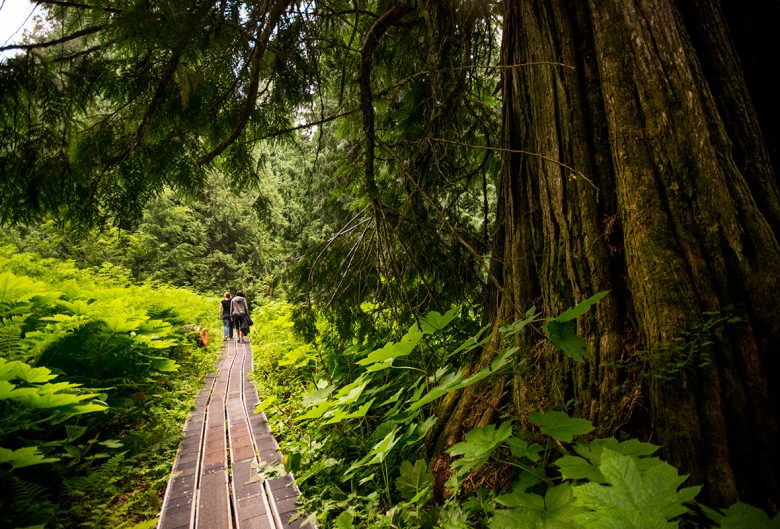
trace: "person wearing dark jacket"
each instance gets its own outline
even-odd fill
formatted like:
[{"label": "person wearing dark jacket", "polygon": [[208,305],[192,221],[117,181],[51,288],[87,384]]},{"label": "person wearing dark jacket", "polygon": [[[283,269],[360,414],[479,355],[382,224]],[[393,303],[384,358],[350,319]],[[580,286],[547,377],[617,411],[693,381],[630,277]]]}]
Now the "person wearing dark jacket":
[{"label": "person wearing dark jacket", "polygon": [[233,320],[231,316],[231,296],[230,292],[224,292],[224,299],[220,300],[219,311],[219,315],[223,322],[223,339],[225,340],[233,338]]},{"label": "person wearing dark jacket", "polygon": [[247,343],[245,336],[247,334],[250,323],[250,311],[242,290],[237,290],[236,295],[231,299],[230,306],[230,312],[238,337],[238,343]]}]

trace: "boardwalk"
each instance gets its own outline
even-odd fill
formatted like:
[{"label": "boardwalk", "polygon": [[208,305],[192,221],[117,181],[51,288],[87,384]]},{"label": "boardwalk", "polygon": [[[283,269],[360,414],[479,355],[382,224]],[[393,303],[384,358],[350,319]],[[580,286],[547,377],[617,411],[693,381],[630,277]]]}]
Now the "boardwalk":
[{"label": "boardwalk", "polygon": [[247,378],[252,366],[252,352],[249,344],[237,344],[231,340],[226,344],[217,372],[208,377],[198,397],[195,410],[185,424],[184,433],[165,495],[158,529],[314,529],[311,524],[302,525],[300,520],[290,521],[299,493],[291,476],[264,480],[254,470],[260,462],[281,463],[279,448],[269,430],[265,415],[252,413],[258,402],[257,393]]}]

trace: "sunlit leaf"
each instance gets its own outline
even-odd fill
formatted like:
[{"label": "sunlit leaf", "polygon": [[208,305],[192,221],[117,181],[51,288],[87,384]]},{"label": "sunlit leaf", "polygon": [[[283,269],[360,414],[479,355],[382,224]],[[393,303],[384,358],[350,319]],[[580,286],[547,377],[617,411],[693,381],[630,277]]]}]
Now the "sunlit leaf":
[{"label": "sunlit leaf", "polygon": [[16,469],[39,464],[58,461],[58,458],[48,458],[41,454],[38,447],[28,447],[12,450],[0,447],[0,464],[7,463]]},{"label": "sunlit leaf", "polygon": [[459,309],[457,307],[453,307],[448,312],[443,315],[436,311],[432,311],[420,320],[420,325],[424,334],[431,334],[446,327],[456,316]]},{"label": "sunlit leaf", "polygon": [[180,366],[174,360],[167,358],[156,358],[151,360],[151,364],[152,368],[158,371],[163,372],[175,372],[179,370]]},{"label": "sunlit leaf", "polygon": [[466,433],[465,440],[450,447],[447,451],[452,456],[462,455],[464,457],[454,460],[452,465],[457,471],[464,472],[478,468],[487,461],[494,450],[512,434],[512,421],[505,421],[497,430],[495,423],[473,429]]}]

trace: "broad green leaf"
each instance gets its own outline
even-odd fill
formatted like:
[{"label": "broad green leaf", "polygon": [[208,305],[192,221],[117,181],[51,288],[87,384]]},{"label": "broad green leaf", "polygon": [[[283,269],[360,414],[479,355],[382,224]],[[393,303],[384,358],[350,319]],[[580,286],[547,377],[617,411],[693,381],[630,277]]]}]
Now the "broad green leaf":
[{"label": "broad green leaf", "polygon": [[531,307],[525,314],[525,318],[500,327],[499,330],[504,336],[509,337],[516,335],[529,324],[537,320],[538,316],[536,307]]},{"label": "broad green leaf", "polygon": [[353,529],[353,522],[354,518],[352,514],[347,511],[343,511],[343,512],[339,514],[335,521],[336,525],[336,529]]},{"label": "broad green leaf", "polygon": [[585,362],[586,342],[580,337],[576,335],[576,322],[572,320],[561,322],[554,320],[550,320],[544,325],[550,341],[570,358],[578,362]]},{"label": "broad green leaf", "polygon": [[75,415],[83,414],[102,411],[106,411],[108,408],[107,404],[101,402],[93,401],[92,402],[80,404],[69,407],[65,410],[66,416],[61,419],[54,422],[61,422],[66,418]]},{"label": "broad green leaf", "polygon": [[[571,487],[569,484],[562,484],[557,486],[548,488],[544,497],[537,494],[532,494],[515,492],[497,497],[496,501],[500,504],[511,508],[504,510],[497,510],[494,518],[489,526],[491,529],[509,527],[520,528],[525,527],[543,529],[585,529],[574,520],[574,516],[583,510],[575,505]],[[513,519],[516,525],[509,525]]]},{"label": "broad green leaf", "polygon": [[576,519],[588,528],[599,529],[612,529],[616,527],[627,529],[674,529],[678,524],[669,520],[686,512],[685,502],[691,501],[698,493],[701,487],[692,487],[676,490],[687,477],[678,475],[675,468],[665,463],[653,467],[646,472],[641,472],[632,457],[620,454],[606,448],[602,452],[599,470],[605,478],[606,485],[590,483],[574,487],[575,503],[588,510],[577,515]]},{"label": "broad green leaf", "polygon": [[378,362],[369,365],[366,369],[365,373],[371,373],[380,371],[388,369],[393,367],[394,362],[395,358],[388,358],[388,359]]},{"label": "broad green leaf", "polygon": [[464,457],[453,461],[452,465],[458,472],[465,472],[479,467],[487,461],[494,450],[512,434],[512,421],[505,421],[497,430],[495,423],[473,429],[466,433],[465,440],[450,447],[447,452],[454,457],[460,455]]},{"label": "broad green leaf", "polygon": [[[152,518],[152,519],[141,522],[130,527],[127,529],[154,529],[157,525],[159,518]],[[26,529],[31,529],[30,527]],[[43,526],[40,527],[43,529]]]},{"label": "broad green leaf", "polygon": [[467,515],[458,503],[447,503],[440,513],[440,527],[443,529],[472,529],[472,525]]},{"label": "broad green leaf", "polygon": [[55,378],[57,376],[52,374],[50,370],[44,367],[33,367],[21,361],[6,361],[0,357],[0,380],[10,380],[19,379],[28,383],[45,383]]},{"label": "broad green leaf", "polygon": [[263,400],[257,404],[253,411],[254,415],[262,412],[269,408],[277,399],[276,395],[270,395],[269,397]]},{"label": "broad green leaf", "polygon": [[549,411],[543,413],[535,412],[530,415],[529,420],[538,425],[543,433],[558,441],[565,442],[572,442],[574,435],[583,435],[589,433],[595,429],[591,422],[585,419],[569,417],[566,413],[559,411]]},{"label": "broad green leaf", "polygon": [[476,333],[477,334],[469,338],[465,341],[457,348],[447,355],[448,357],[463,352],[468,352],[479,347],[480,347],[488,342],[490,338],[490,334],[485,334],[486,331],[491,328],[491,325],[486,325]]},{"label": "broad green leaf", "polygon": [[519,349],[518,347],[513,347],[506,350],[495,358],[493,360],[490,367],[491,375],[501,369],[509,363],[515,354]]},{"label": "broad green leaf", "polygon": [[430,430],[436,423],[436,416],[430,416],[422,422],[417,422],[410,424],[407,430],[407,438],[406,443],[408,447],[422,441]]},{"label": "broad green leaf", "polygon": [[65,425],[66,435],[66,441],[71,442],[77,439],[87,431],[87,426],[71,425]]},{"label": "broad green leaf", "polygon": [[363,359],[356,363],[360,365],[368,365],[379,362],[382,362],[392,358],[396,358],[409,355],[417,344],[419,343],[423,336],[423,332],[415,325],[397,342],[388,342],[385,346],[370,353]]},{"label": "broad green leaf", "polygon": [[371,450],[368,455],[369,459],[367,463],[371,464],[375,462],[382,462],[392,450],[398,441],[396,437],[398,431],[398,427],[390,432],[379,442]]},{"label": "broad green leaf", "polygon": [[168,349],[178,345],[179,341],[175,339],[162,339],[156,336],[137,335],[133,337],[134,341],[143,345],[151,349]]},{"label": "broad green leaf", "polygon": [[0,447],[0,464],[5,463],[9,463],[13,469],[16,469],[39,464],[58,461],[58,458],[48,458],[41,454],[38,447],[28,447],[12,450]]},{"label": "broad green leaf", "polygon": [[534,462],[538,461],[539,457],[539,453],[543,451],[543,447],[537,443],[530,445],[524,440],[516,437],[511,437],[506,440],[507,445],[508,445],[513,456],[527,459]]},{"label": "broad green leaf", "polygon": [[11,399],[16,386],[6,380],[0,379],[0,400]]},{"label": "broad green leaf", "polygon": [[565,455],[554,462],[558,466],[561,472],[561,477],[565,479],[586,479],[593,482],[604,483],[604,477],[595,465],[591,464],[584,458],[569,455]]},{"label": "broad green leaf", "polygon": [[334,413],[332,418],[331,418],[323,424],[331,424],[338,423],[342,421],[347,419],[360,418],[365,416],[372,405],[375,399],[371,399],[370,401],[366,403],[361,406],[357,410],[353,412],[349,412],[345,410],[339,410]]},{"label": "broad green leaf", "polygon": [[459,309],[457,307],[453,307],[443,315],[436,311],[431,312],[421,319],[420,324],[423,334],[431,334],[446,327],[456,316]]},{"label": "broad green leaf", "polygon": [[334,402],[328,401],[324,401],[304,414],[299,416],[295,417],[295,420],[299,420],[314,419],[319,418],[325,415],[329,410],[337,408],[339,406]]},{"label": "broad green leaf", "polygon": [[290,365],[297,366],[304,366],[308,361],[309,355],[312,351],[311,346],[307,345],[301,345],[293,349],[286,352],[284,358],[279,361],[279,365],[286,366]]},{"label": "broad green leaf", "polygon": [[342,405],[352,404],[357,401],[360,396],[368,385],[369,381],[360,377],[352,383],[340,389],[334,396],[334,400],[337,404]]},{"label": "broad green leaf", "polygon": [[440,383],[423,396],[413,402],[407,411],[412,412],[417,410],[455,389],[458,383],[462,380],[463,373],[460,369],[457,373],[450,373],[443,377]]},{"label": "broad green leaf", "polygon": [[547,332],[551,342],[573,360],[583,362],[585,359],[586,344],[584,340],[576,335],[576,318],[586,313],[594,305],[608,294],[608,291],[602,291],[582,301],[574,307],[570,308],[558,316],[547,321],[544,327]]},{"label": "broad green leaf", "polygon": [[380,404],[381,407],[387,406],[394,403],[398,401],[402,394],[406,392],[406,388],[401,388],[393,395]]},{"label": "broad green leaf", "polygon": [[310,407],[318,405],[325,401],[336,388],[337,387],[331,384],[323,387],[320,387],[316,390],[305,394],[302,400],[302,404],[307,407]]},{"label": "broad green leaf", "polygon": [[413,464],[406,460],[402,462],[400,469],[400,475],[395,481],[396,488],[405,500],[411,499],[424,489],[433,487],[434,481],[433,475],[428,472],[426,462],[420,459]]},{"label": "broad green leaf", "polygon": [[36,391],[34,388],[24,388],[13,392],[12,399],[29,407],[41,409],[62,407],[76,405],[87,399],[97,398],[97,394],[81,394],[59,393],[44,394],[36,393],[29,393],[24,389],[32,389]]},{"label": "broad green leaf", "polygon": [[481,369],[472,375],[464,379],[462,369],[454,373],[449,373],[442,378],[440,383],[423,396],[417,400],[411,399],[412,405],[405,411],[408,413],[414,412],[429,403],[452,391],[465,388],[474,384],[488,377],[504,367],[511,359],[517,350],[517,348],[510,348],[502,353],[493,360],[490,367]]},{"label": "broad green leaf", "polygon": [[109,439],[107,440],[98,442],[98,444],[104,446],[108,448],[120,448],[124,446],[125,445],[121,442],[115,439]]},{"label": "broad green leaf", "polygon": [[601,291],[582,301],[575,306],[570,308],[553,319],[555,321],[564,322],[573,320],[589,311],[591,307],[609,294],[609,291]]},{"label": "broad green leaf", "polygon": [[738,502],[727,509],[717,521],[721,529],[780,529],[780,514],[775,514],[774,518],[770,519],[769,515],[761,509],[745,503]]},{"label": "broad green leaf", "polygon": [[0,302],[20,302],[29,300],[35,295],[46,291],[45,287],[40,283],[34,281],[24,276],[18,276],[10,272],[0,273]]},{"label": "broad green leaf", "polygon": [[400,428],[396,427],[391,431],[380,441],[373,446],[369,453],[358,461],[352,464],[345,474],[344,480],[349,479],[356,470],[363,467],[368,466],[382,462],[392,450],[398,441],[397,434]]},{"label": "broad green leaf", "polygon": [[180,366],[174,360],[166,358],[156,358],[151,360],[151,364],[152,368],[158,371],[163,372],[174,372],[178,371]]},{"label": "broad green leaf", "polygon": [[511,508],[522,508],[530,510],[540,511],[544,511],[544,499],[540,494],[513,492],[512,493],[498,496],[496,498],[496,502],[500,505]]},{"label": "broad green leaf", "polygon": [[102,318],[103,322],[110,331],[117,334],[128,333],[137,329],[139,324],[138,320],[134,318],[126,318],[122,313]]},{"label": "broad green leaf", "polygon": [[621,454],[633,457],[639,470],[643,472],[656,465],[662,463],[661,459],[648,457],[657,451],[661,447],[650,443],[642,442],[636,439],[630,439],[620,442],[613,438],[599,438],[587,443],[582,443],[578,442],[575,446],[575,451],[589,461],[594,465],[599,465],[602,451],[604,447]]},{"label": "broad green leaf", "polygon": [[91,308],[90,304],[86,300],[78,299],[73,301],[69,301],[63,300],[59,301],[59,305],[63,306],[75,315],[89,315],[91,312]]}]

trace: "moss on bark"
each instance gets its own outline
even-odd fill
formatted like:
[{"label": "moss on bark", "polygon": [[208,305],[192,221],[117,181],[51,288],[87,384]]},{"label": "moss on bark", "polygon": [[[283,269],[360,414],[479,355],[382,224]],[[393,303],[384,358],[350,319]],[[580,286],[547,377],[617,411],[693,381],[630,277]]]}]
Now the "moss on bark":
[{"label": "moss on bark", "polygon": [[[588,361],[583,366],[570,363],[531,336],[523,337],[523,354],[534,358],[536,368],[513,379],[511,404],[520,420],[538,408],[563,408],[594,420],[603,434],[622,426],[664,446],[665,455],[704,486],[707,499],[724,504],[740,498],[777,510],[780,438],[778,392],[769,383],[780,375],[773,345],[779,337],[776,302],[780,295],[780,253],[776,181],[724,17],[715,1],[613,0],[568,3],[549,0],[505,1],[504,62],[504,143],[514,151],[504,158],[492,273],[503,285],[488,294],[488,307],[498,323],[517,320],[530,305],[541,306],[545,314],[555,314],[596,291],[609,290],[613,293],[578,324],[578,332],[588,339]],[[465,392],[454,406],[453,420],[440,438],[440,449],[458,437],[460,428],[486,419],[478,388]],[[694,349],[707,361],[682,363],[670,378],[658,376],[679,360],[679,351]],[[708,329],[709,318],[732,310],[743,321]],[[707,339],[692,345],[691,329],[706,329]],[[501,344],[498,335],[479,362],[485,363]]]}]

